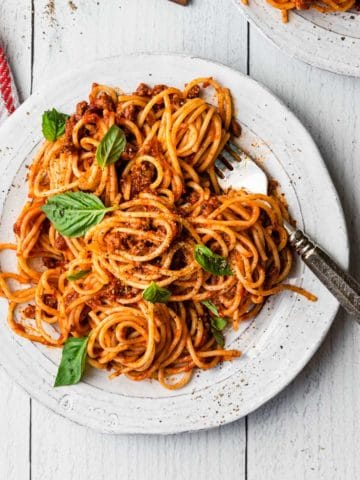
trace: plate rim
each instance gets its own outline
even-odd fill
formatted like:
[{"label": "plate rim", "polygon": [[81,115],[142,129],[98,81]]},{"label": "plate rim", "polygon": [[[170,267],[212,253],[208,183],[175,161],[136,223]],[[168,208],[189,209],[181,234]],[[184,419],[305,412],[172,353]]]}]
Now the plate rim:
[{"label": "plate rim", "polygon": [[[288,57],[299,60],[311,67],[315,67],[328,72],[350,77],[355,78],[360,78],[360,65],[358,66],[354,65],[348,66],[340,64],[338,62],[331,66],[331,62],[325,63],[321,61],[318,61],[318,57],[315,55],[311,57],[309,53],[304,53],[299,49],[290,52],[283,47],[282,42],[283,41],[272,37],[268,28],[264,29],[262,25],[261,18],[251,10],[251,0],[249,1],[249,5],[243,4],[241,0],[230,0],[250,24],[255,27],[258,32],[268,41],[279,50],[285,53]],[[291,18],[288,24],[283,24],[281,21],[281,15],[276,21],[274,18],[274,25],[278,24],[281,26],[291,24]],[[335,32],[327,31],[333,35],[338,35],[346,38],[346,35],[341,35]],[[358,42],[360,47],[360,39],[356,39]]]},{"label": "plate rim", "polygon": [[[290,383],[296,378],[320,346],[328,332],[338,311],[338,305],[329,317],[326,326],[317,342],[313,343],[301,358],[299,362],[293,365],[291,369],[291,374],[281,378],[282,382],[277,383],[276,387],[272,389],[267,396],[242,411],[241,415],[236,414],[228,415],[225,421],[216,421],[212,424],[202,428],[197,424],[186,427],[175,426],[167,428],[165,424],[157,425],[151,425],[149,429],[137,428],[124,428],[121,424],[116,431],[98,427],[72,417],[72,415],[64,413],[57,402],[57,408],[51,407],[50,402],[46,403],[42,396],[23,385],[17,375],[12,372],[11,364],[2,364],[4,369],[15,382],[33,398],[37,400],[55,413],[80,425],[92,428],[103,433],[124,434],[130,433],[163,434],[169,434],[204,430],[226,424],[237,420],[256,410],[262,405],[277,395]],[[289,117],[296,122],[306,140],[312,147],[317,154],[319,164],[328,177],[329,185],[340,212],[344,230],[346,268],[348,268],[350,251],[349,240],[344,212],[334,184],[318,148],[311,135],[294,113],[268,88],[259,82],[244,74],[222,63],[197,56],[184,54],[136,52],[132,54],[119,55],[102,58],[88,63],[79,68],[73,69],[57,78],[56,83],[73,78],[78,72],[97,66],[101,66],[102,62],[145,56],[153,59],[159,56],[177,60],[181,59],[199,61],[209,66],[214,65],[226,70],[231,74],[236,75],[250,83],[256,88],[260,88],[276,102]],[[6,129],[26,112],[27,105],[39,94],[47,91],[50,87],[41,85],[0,128],[0,139]],[[0,202],[1,211],[3,202]],[[86,420],[87,416],[81,419]]]}]

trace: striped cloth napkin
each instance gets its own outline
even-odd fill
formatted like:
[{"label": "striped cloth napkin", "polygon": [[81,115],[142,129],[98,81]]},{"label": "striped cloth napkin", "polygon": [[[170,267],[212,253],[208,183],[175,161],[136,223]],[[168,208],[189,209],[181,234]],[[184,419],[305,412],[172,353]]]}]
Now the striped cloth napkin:
[{"label": "striped cloth napkin", "polygon": [[0,124],[18,107],[19,103],[17,92],[10,68],[8,63],[4,51],[0,46]]}]

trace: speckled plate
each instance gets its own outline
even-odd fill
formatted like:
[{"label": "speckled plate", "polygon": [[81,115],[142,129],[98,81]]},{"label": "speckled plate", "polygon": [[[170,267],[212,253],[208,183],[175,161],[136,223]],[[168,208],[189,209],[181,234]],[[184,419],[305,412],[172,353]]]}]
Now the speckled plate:
[{"label": "speckled plate", "polygon": [[241,0],[231,0],[242,12],[251,23],[274,44],[286,53],[309,64],[332,72],[351,76],[360,77],[360,13],[356,11],[322,14],[316,10],[294,11],[289,12],[289,20],[288,24],[283,24],[281,18],[281,12],[270,5],[264,0],[249,0],[249,5],[244,5]]},{"label": "speckled plate", "polygon": [[[184,389],[173,392],[165,390],[155,381],[132,382],[123,377],[109,381],[105,372],[88,368],[82,383],[71,387],[52,388],[60,356],[60,350],[44,348],[14,335],[6,324],[7,301],[0,299],[0,361],[12,377],[32,396],[54,411],[80,424],[108,433],[169,433],[210,428],[235,420],[254,410],[279,392],[298,374],[321,343],[338,309],[338,304],[299,260],[291,274],[291,282],[304,286],[319,296],[319,302],[313,303],[288,292],[270,299],[255,321],[244,323],[238,332],[227,331],[226,346],[243,350],[243,357],[208,371],[200,371]],[[72,112],[76,103],[86,97],[93,81],[119,86],[126,91],[133,91],[139,82],[158,83],[181,86],[190,79],[201,76],[212,76],[232,90],[235,100],[236,113],[243,129],[240,145],[260,162],[269,174],[278,180],[297,221],[346,268],[348,263],[348,246],[344,218],[338,197],[318,150],[307,131],[288,109],[266,89],[254,81],[227,67],[201,59],[172,55],[137,55],[105,59],[48,84],[30,97],[0,129],[0,241],[13,241],[12,225],[26,197],[25,175],[26,168],[41,140],[41,113],[52,106],[66,112]],[[15,269],[15,258],[10,254],[1,254],[0,269]]]}]

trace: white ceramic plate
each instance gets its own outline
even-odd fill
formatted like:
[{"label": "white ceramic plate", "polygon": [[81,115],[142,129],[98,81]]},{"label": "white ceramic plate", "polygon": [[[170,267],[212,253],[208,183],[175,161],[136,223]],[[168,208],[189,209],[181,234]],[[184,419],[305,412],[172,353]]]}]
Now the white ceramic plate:
[{"label": "white ceramic plate", "polygon": [[[312,303],[294,294],[284,293],[269,301],[255,321],[245,323],[239,332],[227,332],[227,346],[241,349],[244,353],[242,357],[210,371],[199,372],[184,389],[173,392],[167,391],[154,381],[132,382],[124,377],[109,381],[104,372],[88,368],[83,382],[73,387],[52,388],[60,356],[60,350],[44,348],[12,334],[6,323],[7,301],[0,299],[0,361],[12,377],[31,395],[56,412],[80,424],[108,433],[168,433],[209,428],[235,420],[254,410],[276,394],[295,377],[318,347],[329,328],[339,305],[301,263],[297,261],[290,280],[314,292],[319,298],[318,303]],[[42,112],[53,107],[66,112],[72,112],[77,102],[86,98],[93,81],[122,87],[125,91],[133,91],[139,82],[162,83],[182,87],[185,82],[200,76],[212,76],[231,89],[236,101],[236,111],[243,128],[240,144],[279,181],[297,221],[333,255],[344,268],[348,265],[348,246],[344,218],[338,197],[314,142],[299,121],[271,93],[251,79],[224,66],[201,59],[168,55],[139,55],[105,59],[52,82],[30,97],[0,129],[0,241],[13,241],[12,225],[26,197],[25,168],[42,138],[40,125]],[[16,268],[12,254],[0,255],[0,269]]]},{"label": "white ceramic plate", "polygon": [[249,0],[249,5],[244,5],[241,0],[232,0],[252,24],[274,44],[288,54],[314,66],[337,73],[351,76],[360,77],[360,13],[356,11],[322,14],[316,10],[298,11],[289,11],[289,21],[286,25],[282,23],[280,10],[274,8],[264,0]]}]

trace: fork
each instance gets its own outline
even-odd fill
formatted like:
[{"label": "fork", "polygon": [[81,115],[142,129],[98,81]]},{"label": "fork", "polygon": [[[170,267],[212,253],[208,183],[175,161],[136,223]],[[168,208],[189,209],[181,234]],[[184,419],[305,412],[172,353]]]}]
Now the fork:
[{"label": "fork", "polygon": [[[310,269],[339,302],[344,309],[351,315],[357,315],[356,321],[360,324],[360,284],[351,276],[339,267],[330,256],[303,232],[284,221],[284,226],[288,233],[289,242]],[[220,187],[224,191],[231,189],[237,190],[242,189],[254,193],[268,194],[268,179],[266,173],[244,152],[232,142],[228,142],[218,157],[215,163],[215,169]]]}]

